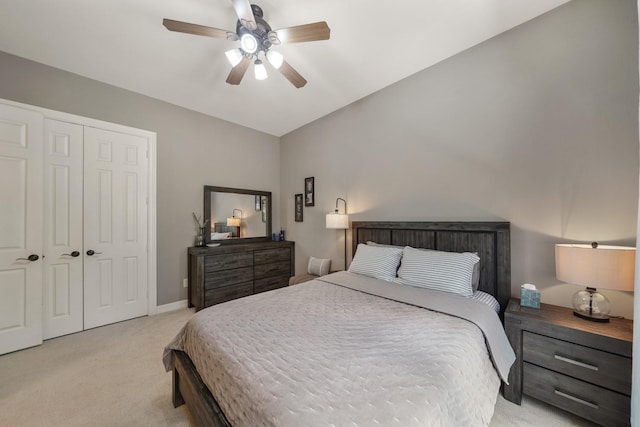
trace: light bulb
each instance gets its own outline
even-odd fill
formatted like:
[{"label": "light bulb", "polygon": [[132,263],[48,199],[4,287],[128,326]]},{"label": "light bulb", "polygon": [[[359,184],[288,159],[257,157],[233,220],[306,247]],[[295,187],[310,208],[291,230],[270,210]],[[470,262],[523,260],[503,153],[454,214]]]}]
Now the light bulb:
[{"label": "light bulb", "polygon": [[256,80],[263,80],[267,78],[268,77],[267,73],[266,68],[262,62],[261,60],[257,59],[255,62],[254,71]]},{"label": "light bulb", "polygon": [[250,54],[251,54],[255,53],[258,47],[258,43],[255,37],[249,33],[245,33],[241,38],[241,46],[244,51]]},{"label": "light bulb", "polygon": [[232,67],[234,67],[240,63],[243,57],[243,55],[240,49],[237,48],[226,51],[225,54]]},{"label": "light bulb", "polygon": [[274,68],[279,69],[282,65],[284,60],[283,55],[276,51],[270,50],[266,52],[266,56],[268,60]]}]

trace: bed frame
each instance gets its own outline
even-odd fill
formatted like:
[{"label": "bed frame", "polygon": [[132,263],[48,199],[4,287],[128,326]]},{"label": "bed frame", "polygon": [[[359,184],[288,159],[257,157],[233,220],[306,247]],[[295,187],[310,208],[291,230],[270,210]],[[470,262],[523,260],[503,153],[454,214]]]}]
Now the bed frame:
[{"label": "bed frame", "polygon": [[[481,259],[481,268],[479,289],[491,294],[497,299],[501,307],[501,320],[510,296],[511,289],[510,266],[510,224],[506,222],[352,222],[353,254],[358,244],[373,241],[377,243],[460,252],[477,252]],[[175,408],[186,403],[196,426],[231,427],[215,399],[203,381],[187,354],[181,351],[173,350],[173,387],[172,399]]]}]

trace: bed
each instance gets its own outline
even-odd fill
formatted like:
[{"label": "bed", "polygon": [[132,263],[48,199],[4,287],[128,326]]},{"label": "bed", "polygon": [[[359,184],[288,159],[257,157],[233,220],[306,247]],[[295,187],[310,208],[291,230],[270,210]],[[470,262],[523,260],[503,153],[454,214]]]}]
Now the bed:
[{"label": "bed", "polygon": [[213,234],[220,234],[229,233],[229,237],[238,237],[238,233],[239,227],[237,226],[229,226],[224,222],[215,222],[212,232],[212,240],[216,240],[224,238],[229,238],[227,237],[213,237]]},{"label": "bed", "polygon": [[[443,254],[471,253],[477,255],[478,289],[495,297],[500,305],[500,314],[463,296],[351,272],[338,272],[306,283],[224,303],[198,312],[167,347],[163,358],[166,368],[173,373],[173,406],[186,403],[197,425],[225,426],[376,425],[488,425],[501,381],[505,380],[514,357],[499,321],[510,295],[509,223],[498,222],[353,222],[352,229],[354,260],[351,267],[363,267],[363,253],[396,254],[400,250],[405,256],[430,257]],[[403,280],[410,280],[408,260]],[[404,246],[419,248],[422,252],[402,250]]]}]

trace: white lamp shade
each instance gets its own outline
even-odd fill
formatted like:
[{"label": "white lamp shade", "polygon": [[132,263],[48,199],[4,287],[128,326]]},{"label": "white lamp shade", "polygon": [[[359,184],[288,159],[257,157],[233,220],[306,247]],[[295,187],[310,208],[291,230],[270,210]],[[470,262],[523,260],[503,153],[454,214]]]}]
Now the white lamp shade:
[{"label": "white lamp shade", "polygon": [[225,52],[225,54],[232,67],[234,67],[240,63],[243,57],[243,55],[240,49],[236,48],[235,48]]},{"label": "white lamp shade", "polygon": [[266,56],[268,60],[274,68],[279,69],[282,65],[284,58],[283,60],[283,55],[276,51],[270,50],[266,52]]},{"label": "white lamp shade", "polygon": [[234,227],[239,227],[241,224],[241,219],[239,218],[234,217],[230,218],[227,218],[227,226]]},{"label": "white lamp shade", "polygon": [[264,80],[268,77],[266,68],[262,62],[260,61],[256,61],[254,67],[255,78],[258,80]]},{"label": "white lamp shade", "polygon": [[590,245],[582,244],[557,244],[555,248],[556,268],[556,275],[557,279],[565,282],[583,286],[621,291],[634,291],[635,251],[634,247],[608,246],[604,245],[594,248]]},{"label": "white lamp shade", "polygon": [[347,214],[343,214],[335,212],[326,214],[326,228],[331,229],[349,229],[349,217]]}]

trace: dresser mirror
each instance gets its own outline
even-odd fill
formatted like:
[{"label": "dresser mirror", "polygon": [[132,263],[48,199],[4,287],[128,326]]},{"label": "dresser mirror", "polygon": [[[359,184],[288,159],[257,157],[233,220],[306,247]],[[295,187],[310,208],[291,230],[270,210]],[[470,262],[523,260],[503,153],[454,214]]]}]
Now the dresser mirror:
[{"label": "dresser mirror", "polygon": [[205,227],[205,244],[221,244],[238,243],[248,240],[263,240],[271,238],[271,223],[272,207],[271,192],[211,186],[204,186],[204,220],[209,220]]}]

